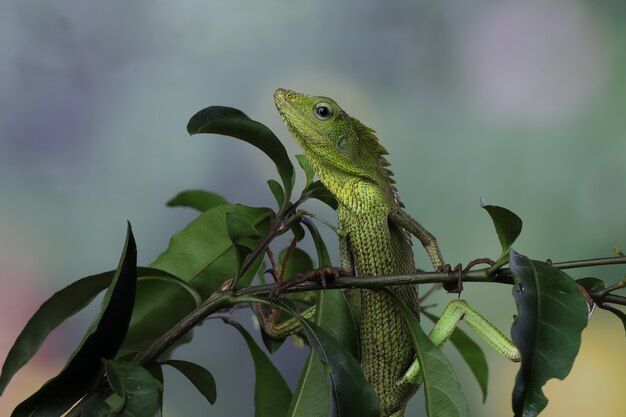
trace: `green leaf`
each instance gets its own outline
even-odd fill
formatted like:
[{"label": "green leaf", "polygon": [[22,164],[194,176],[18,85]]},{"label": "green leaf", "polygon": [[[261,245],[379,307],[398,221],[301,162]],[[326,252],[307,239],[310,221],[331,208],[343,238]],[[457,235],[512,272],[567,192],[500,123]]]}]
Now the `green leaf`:
[{"label": "green leaf", "polygon": [[195,209],[201,212],[203,212],[215,207],[228,203],[223,197],[213,192],[209,192],[204,190],[187,190],[178,194],[166,203],[168,207],[186,207]]},{"label": "green leaf", "polygon": [[299,154],[295,156],[299,164],[305,173],[306,180],[305,189],[310,186],[313,180],[315,174],[314,170],[305,154]]},{"label": "green leaf", "polygon": [[194,302],[196,308],[202,303],[202,298],[196,289],[188,283],[172,274],[154,268],[144,267],[138,267],[138,274],[140,278],[138,282],[138,288],[141,289],[141,284],[147,280],[158,280],[174,284],[187,292]]},{"label": "green leaf", "polygon": [[570,371],[580,346],[581,334],[587,323],[588,305],[573,279],[563,272],[545,263],[529,259],[511,250],[510,257],[510,268],[520,282],[513,289],[513,295],[518,306],[519,316],[512,326],[512,338],[521,353],[521,366],[516,378],[513,394],[513,410],[516,416],[530,417],[539,414],[545,407],[548,401],[542,391],[543,385],[551,378],[564,379]]},{"label": "green leaf", "polygon": [[297,241],[301,241],[304,238],[305,234],[304,230],[300,222],[295,222],[291,225],[290,229]]},{"label": "green leaf", "polygon": [[80,413],[81,417],[110,417],[122,409],[125,400],[115,394],[112,394],[105,398],[99,393],[93,393],[81,400],[82,405]]},{"label": "green leaf", "polygon": [[[149,266],[170,272],[194,287],[200,295],[204,299],[217,290],[224,281],[234,276],[236,272],[236,254],[227,230],[226,213],[236,213],[243,217],[261,233],[265,234],[269,228],[273,213],[271,209],[228,204],[215,207],[201,214],[182,230],[173,236],[168,248]],[[194,303],[190,303],[188,293],[182,288],[151,281],[142,282],[138,290],[137,299],[128,335],[124,343],[124,351],[140,350],[145,348],[189,313],[194,307]],[[247,273],[241,278],[240,282],[251,280],[262,260],[260,256]]]},{"label": "green leaf", "polygon": [[307,198],[313,198],[323,202],[335,210],[338,208],[338,203],[336,199],[324,185],[319,180],[314,182],[308,187],[303,192],[303,196]]},{"label": "green leaf", "polygon": [[521,232],[522,226],[522,221],[516,214],[505,208],[493,205],[488,205],[481,199],[481,207],[487,211],[493,221],[502,249],[502,254],[499,260],[504,260],[508,255],[510,248]]},{"label": "green leaf", "polygon": [[215,381],[211,373],[203,367],[190,362],[179,360],[169,360],[161,363],[172,366],[188,378],[196,388],[207,400],[212,405],[215,403],[217,394]]},{"label": "green leaf", "polygon": [[329,375],[329,369],[327,365],[320,360],[319,356],[312,351],[310,351],[302,371],[286,416],[291,417],[307,416],[308,417],[328,417],[330,406],[329,389],[327,382]]},{"label": "green leaf", "polygon": [[83,340],[68,362],[64,369],[55,377],[42,386],[37,392],[20,404],[13,412],[12,417],[54,415],[61,415],[89,390],[102,373],[102,367],[101,358],[109,359],[115,356],[126,334],[134,304],[137,279],[137,269],[136,265],[137,253],[134,238],[129,223],[125,246],[115,275],[103,299],[101,311],[96,320],[88,330]]},{"label": "green leaf", "polygon": [[250,334],[237,322],[231,321],[228,323],[233,326],[240,332],[247,344],[254,362],[256,379],[255,386],[255,417],[267,417],[284,416],[288,409],[292,394],[283,377],[266,355],[258,346]]},{"label": "green leaf", "polygon": [[119,403],[115,404],[114,411],[121,411],[126,403],[126,388],[125,388],[123,376],[119,369],[119,363],[110,360],[105,362],[105,371],[107,379],[111,388],[116,396],[120,399]]},{"label": "green leaf", "polygon": [[[137,297],[129,331],[121,349],[115,359],[130,359],[138,352],[148,347],[158,336],[165,331],[165,324],[175,319],[177,311],[184,316],[183,312],[190,312],[203,301],[199,293],[190,283],[162,270],[160,274],[152,273],[141,277],[137,285]],[[167,309],[169,314],[164,317],[150,321],[146,320],[141,328],[135,327],[134,323],[139,319],[143,309],[143,304],[147,301],[139,302],[146,296],[148,302],[159,302],[161,296],[169,296],[162,308]],[[192,332],[179,340],[180,345],[191,340]],[[159,271],[155,268],[144,268],[148,270]]]},{"label": "green leaf", "polygon": [[[294,277],[299,274],[313,270],[313,262],[307,252],[301,249],[296,247],[292,252],[287,262],[284,274],[284,279],[289,279]],[[287,248],[279,253],[279,262],[282,264],[287,253]]]},{"label": "green leaf", "polygon": [[226,225],[229,237],[234,246],[236,257],[236,273],[235,288],[237,288],[237,280],[243,272],[241,268],[246,258],[255,246],[255,240],[251,238],[259,238],[260,234],[256,228],[244,217],[237,213],[226,213]]},{"label": "green leaf", "polygon": [[155,363],[148,368],[147,368],[156,382],[158,387],[158,409],[162,411],[163,405],[164,380],[164,377],[161,365],[159,363]]},{"label": "green leaf", "polygon": [[284,191],[280,184],[276,181],[271,179],[267,181],[269,187],[276,201],[277,201],[278,207],[282,207],[285,202],[285,196]]},{"label": "green leaf", "polygon": [[[293,396],[287,416],[294,417],[300,416],[315,417],[327,417],[330,405],[329,390],[327,384],[329,372],[328,366],[322,362],[317,354],[310,352]],[[357,327],[349,304],[343,292],[336,290],[321,292],[316,308],[315,323],[324,329],[350,352],[353,357],[357,358],[359,353]]]},{"label": "green leaf", "polygon": [[250,143],[265,153],[275,164],[282,181],[285,192],[285,200],[289,200],[294,183],[294,168],[282,143],[265,125],[251,119],[242,112],[234,108],[218,106],[211,106],[196,113],[188,122],[187,130],[190,135],[202,133],[211,133],[234,137]]},{"label": "green leaf", "polygon": [[[489,374],[488,370],[488,366],[485,355],[481,347],[462,330],[456,326],[450,338],[450,341],[460,353],[462,357],[468,365],[471,371],[479,384],[483,398],[483,404],[486,400],[487,396],[488,378]],[[420,312],[435,323],[439,321],[440,317],[425,311]]]},{"label": "green leaf", "polygon": [[424,392],[427,415],[435,417],[446,417],[469,416],[469,409],[459,382],[450,363],[443,354],[433,343],[424,332],[413,313],[395,293],[388,291],[401,312],[406,321],[414,343],[416,354],[421,370],[424,382]]},{"label": "green leaf", "polygon": [[[313,269],[313,262],[308,254],[308,253],[297,247],[293,249],[290,257],[287,261],[283,276],[285,280],[290,280],[300,274],[308,272]],[[287,298],[295,302],[301,302],[308,305],[313,305],[316,301],[318,296],[318,292],[296,292],[288,295]],[[278,262],[279,267],[283,265],[284,259],[287,254],[288,249],[284,249],[279,253]]]},{"label": "green leaf", "polygon": [[[283,345],[286,339],[276,339],[268,335],[265,331],[261,331],[262,341],[264,345],[268,352],[272,354],[279,350]],[[260,323],[261,320],[257,315],[257,319]],[[254,313],[257,314],[256,310]]]},{"label": "green leaf", "polygon": [[304,221],[303,223],[308,229],[315,246],[318,260],[317,266],[320,267],[326,266],[330,266],[331,262],[329,254],[326,245],[317,228],[313,222],[309,221]]},{"label": "green leaf", "polygon": [[135,362],[108,360],[105,365],[107,374],[107,378],[115,393],[118,396],[123,398],[123,408],[113,415],[123,417],[154,417],[159,409],[159,393],[158,384],[150,372]]},{"label": "green leaf", "polygon": [[8,354],[2,369],[2,374],[0,378],[0,393],[4,390],[15,373],[30,360],[39,349],[49,334],[64,321],[81,310],[87,305],[103,290],[110,284],[115,271],[110,271],[101,274],[85,277],[73,283],[61,290],[45,301],[29,321],[16,340]]},{"label": "green leaf", "polygon": [[[85,307],[102,291],[110,285],[115,275],[115,270],[105,272],[82,278],[55,293],[43,303],[29,321],[16,340],[5,361],[0,378],[0,395],[11,379],[19,369],[23,366],[34,356],[50,333],[67,319],[77,313]],[[166,279],[178,282],[174,275],[153,268],[137,267],[138,277],[145,277]],[[188,287],[188,291],[194,290]]]},{"label": "green leaf", "polygon": [[305,319],[283,304],[280,307],[299,320],[311,348],[324,363],[330,365],[330,376],[333,404],[333,415],[344,417],[352,416],[375,417],[380,416],[380,409],[377,397],[372,386],[365,378],[357,360],[347,348],[327,331],[316,324]]}]

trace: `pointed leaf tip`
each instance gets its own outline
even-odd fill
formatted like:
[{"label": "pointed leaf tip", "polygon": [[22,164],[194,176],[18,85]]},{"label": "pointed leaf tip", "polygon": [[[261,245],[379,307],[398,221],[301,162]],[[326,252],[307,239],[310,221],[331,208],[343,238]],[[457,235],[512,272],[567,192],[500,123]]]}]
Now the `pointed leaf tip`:
[{"label": "pointed leaf tip", "polygon": [[183,374],[207,400],[212,405],[215,403],[217,394],[215,381],[212,375],[208,370],[201,366],[191,362],[179,360],[168,360],[161,363],[173,367]]},{"label": "pointed leaf tip", "polygon": [[283,145],[270,129],[261,123],[251,119],[238,109],[220,106],[211,106],[197,112],[190,120],[187,126],[187,130],[191,135],[203,133],[224,135],[240,139],[253,145],[262,151],[275,163],[285,191],[285,199],[289,200],[292,192],[295,178],[294,173],[294,168]]},{"label": "pointed leaf tip", "polygon": [[[522,229],[523,222],[515,213],[505,208],[493,205],[481,205],[489,214],[492,220],[502,248],[502,254],[501,259],[507,255],[511,247],[520,234]],[[481,201],[482,204],[485,201]]]},{"label": "pointed leaf tip", "polygon": [[128,223],[126,240],[120,260],[113,279],[106,292],[102,304],[101,310],[96,320],[88,330],[79,346],[73,354],[63,370],[56,376],[44,384],[39,390],[24,401],[13,411],[12,417],[30,416],[44,410],[51,415],[61,415],[88,391],[102,373],[102,364],[101,359],[112,359],[118,351],[127,332],[134,304],[137,278],[137,251],[130,223]]},{"label": "pointed leaf tip", "polygon": [[284,379],[268,357],[259,347],[246,329],[239,323],[232,321],[228,323],[237,329],[244,339],[250,351],[254,363],[255,371],[255,417],[262,417],[284,416],[287,412],[292,398],[292,393]]}]

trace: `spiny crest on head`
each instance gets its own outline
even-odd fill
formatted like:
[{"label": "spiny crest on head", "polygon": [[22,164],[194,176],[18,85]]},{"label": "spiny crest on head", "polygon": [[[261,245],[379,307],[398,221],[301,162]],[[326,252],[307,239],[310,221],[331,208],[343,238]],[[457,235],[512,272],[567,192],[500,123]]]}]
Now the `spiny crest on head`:
[{"label": "spiny crest on head", "polygon": [[399,200],[397,196],[397,190],[395,186],[395,181],[393,178],[393,172],[388,168],[390,164],[384,156],[389,154],[385,147],[380,142],[373,129],[365,125],[357,119],[350,116],[351,121],[352,121],[359,138],[363,140],[363,145],[369,146],[372,151],[379,156],[379,160],[381,172],[387,177],[397,203],[402,207],[405,207]]}]

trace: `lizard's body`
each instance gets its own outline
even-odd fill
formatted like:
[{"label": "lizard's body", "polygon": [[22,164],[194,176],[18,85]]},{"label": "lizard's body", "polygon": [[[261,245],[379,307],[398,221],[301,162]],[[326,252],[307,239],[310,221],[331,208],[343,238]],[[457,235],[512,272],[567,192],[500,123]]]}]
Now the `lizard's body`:
[{"label": "lizard's body", "polygon": [[[275,101],[278,109],[290,130],[303,149],[318,176],[338,201],[338,216],[343,235],[341,243],[342,266],[358,276],[380,276],[416,272],[410,236],[404,227],[412,228],[427,249],[434,266],[438,268],[444,264],[434,238],[416,222],[403,212],[401,203],[397,199],[388,164],[384,157],[386,152],[371,130],[346,114],[332,99],[307,96],[287,90],[276,90]],[[405,320],[389,295],[383,291],[361,290],[361,305],[359,330],[361,341],[361,365],[367,379],[373,386],[379,399],[382,416],[402,416],[407,403],[419,385],[406,382],[399,383],[416,356]],[[417,285],[397,287],[393,289],[418,317],[418,296]]]},{"label": "lizard's body", "polygon": [[[383,415],[390,415],[401,404],[405,404],[418,386],[408,384],[400,385],[396,384],[409,367],[414,358],[413,345],[404,319],[389,295],[383,291],[361,290],[360,332],[361,342],[361,364],[366,377],[374,387],[378,395]],[[357,274],[370,276],[409,273],[415,272],[412,249],[406,232],[390,221],[383,206],[366,214],[356,214],[354,209],[340,204],[339,211],[340,225],[346,234],[346,238],[354,258]],[[393,288],[408,306],[418,313],[418,300],[417,285]]]}]

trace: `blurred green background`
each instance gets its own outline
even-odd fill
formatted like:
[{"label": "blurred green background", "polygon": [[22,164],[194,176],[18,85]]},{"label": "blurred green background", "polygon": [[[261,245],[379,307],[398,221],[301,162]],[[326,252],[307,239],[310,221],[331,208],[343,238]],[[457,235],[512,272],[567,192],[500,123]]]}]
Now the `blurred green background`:
[{"label": "blurred green background", "polygon": [[[351,114],[376,129],[389,153],[401,197],[410,212],[437,236],[447,261],[453,264],[484,256],[497,256],[499,246],[489,218],[479,207],[479,197],[515,211],[526,223],[515,249],[529,256],[557,261],[609,256],[614,245],[626,249],[626,6],[622,0],[497,2],[485,1],[291,1],[287,0],[159,1],[51,1],[5,0],[0,9],[0,361],[28,319],[52,292],[83,276],[116,267],[128,219],[133,223],[141,264],[147,264],[167,246],[168,238],[196,215],[189,210],[165,208],[164,203],[182,189],[203,188],[219,192],[229,200],[252,205],[273,205],[265,180],[276,175],[272,163],[251,146],[217,137],[188,137],[184,129],[190,116],[207,105],[232,105],[265,124],[283,138],[291,155],[300,153],[275,112],[272,95],[277,86],[334,98]],[[625,415],[624,331],[616,318],[598,310],[583,336],[583,347],[569,379],[549,382],[546,389],[550,402],[544,416]],[[210,409],[203,398],[175,371],[166,370],[166,416],[253,415],[253,367],[242,338],[231,328],[212,320],[195,331],[195,342],[178,350],[175,357],[196,361],[212,371],[218,383],[218,402]],[[36,358],[14,380],[0,401],[1,416],[61,368],[97,310],[94,306],[56,331]],[[491,373],[487,405],[482,405],[478,387],[452,347],[446,349],[457,368],[475,416],[510,416],[510,395],[517,367],[487,350]],[[463,296],[508,334],[515,309],[509,286],[467,285]],[[273,357],[293,388],[306,351],[287,345]],[[594,274],[613,281],[624,275],[624,266],[593,270]],[[334,214],[318,204],[308,207],[334,222]],[[421,397],[411,403],[412,415],[422,415]],[[252,313],[240,312],[236,317],[250,327]],[[416,247],[418,264],[428,265],[422,250]],[[438,310],[454,295],[439,295]],[[578,278],[590,272],[574,271]]]}]

